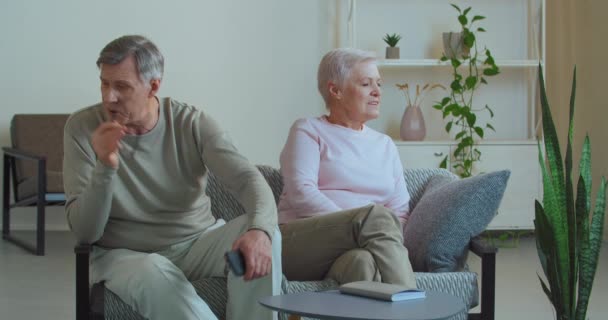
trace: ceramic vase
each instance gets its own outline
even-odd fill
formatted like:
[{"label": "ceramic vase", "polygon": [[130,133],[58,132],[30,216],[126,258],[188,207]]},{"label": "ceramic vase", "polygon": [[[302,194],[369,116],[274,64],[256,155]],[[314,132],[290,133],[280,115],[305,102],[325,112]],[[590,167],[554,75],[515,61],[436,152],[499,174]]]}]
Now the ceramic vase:
[{"label": "ceramic vase", "polygon": [[422,112],[419,106],[415,105],[414,106],[408,105],[405,110],[402,119],[400,129],[400,136],[402,140],[411,141],[419,141],[423,140],[426,134],[426,130],[425,123]]}]

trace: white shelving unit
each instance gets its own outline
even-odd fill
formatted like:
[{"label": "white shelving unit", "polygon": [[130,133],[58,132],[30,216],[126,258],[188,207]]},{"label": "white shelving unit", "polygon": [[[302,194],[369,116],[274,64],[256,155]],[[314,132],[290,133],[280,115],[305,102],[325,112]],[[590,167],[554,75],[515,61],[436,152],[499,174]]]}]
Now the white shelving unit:
[{"label": "white shelving unit", "polygon": [[[378,67],[415,67],[419,66],[426,67],[450,67],[449,61],[443,62],[436,59],[382,59],[378,61]],[[540,62],[537,60],[497,60],[496,63],[499,67],[504,68],[529,68],[531,67],[536,68]]]},{"label": "white shelving unit", "polygon": [[[486,132],[486,139],[480,142],[479,148],[483,158],[476,168],[477,173],[505,169],[511,169],[511,177],[498,214],[490,225],[489,229],[533,229],[534,199],[540,199],[542,195],[540,171],[538,163],[537,133],[539,128],[538,87],[537,71],[539,63],[544,69],[545,53],[545,0],[464,0],[453,2],[462,8],[472,7],[471,15],[483,15],[487,18],[479,22],[487,31],[478,37],[477,43],[490,49],[501,71],[500,75],[488,78],[489,85],[481,87],[475,97],[476,105],[490,105],[495,114],[490,123],[496,128],[496,132]],[[394,138],[405,167],[436,167],[446,154],[450,154],[456,144],[444,129],[445,123],[440,113],[431,108],[433,102],[441,99],[447,92],[434,91],[421,106],[426,123],[427,133],[425,140],[417,142],[400,141],[398,135],[401,116],[405,107],[404,97],[394,84],[408,82],[412,88],[415,84],[438,83],[448,85],[451,80],[451,69],[449,63],[439,61],[442,51],[441,32],[459,31],[456,10],[443,0],[350,0],[346,2],[338,0],[343,5],[344,19],[336,23],[346,26],[340,46],[348,46],[376,52],[378,57],[384,57],[385,43],[381,40],[386,33],[398,33],[403,36],[399,44],[402,59],[394,60],[380,59],[378,65],[384,81],[381,116],[368,125]]]}]

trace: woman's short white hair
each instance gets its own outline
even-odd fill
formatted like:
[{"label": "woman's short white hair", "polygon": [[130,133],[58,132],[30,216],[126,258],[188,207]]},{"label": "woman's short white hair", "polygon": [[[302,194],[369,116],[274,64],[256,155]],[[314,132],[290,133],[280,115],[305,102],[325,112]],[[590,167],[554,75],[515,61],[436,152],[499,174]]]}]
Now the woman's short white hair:
[{"label": "woman's short white hair", "polygon": [[328,83],[332,82],[341,87],[350,74],[354,66],[361,62],[376,61],[376,55],[372,52],[350,48],[339,48],[330,51],[323,57],[319,65],[317,74],[318,80],[318,89],[326,104],[328,104],[330,95]]}]

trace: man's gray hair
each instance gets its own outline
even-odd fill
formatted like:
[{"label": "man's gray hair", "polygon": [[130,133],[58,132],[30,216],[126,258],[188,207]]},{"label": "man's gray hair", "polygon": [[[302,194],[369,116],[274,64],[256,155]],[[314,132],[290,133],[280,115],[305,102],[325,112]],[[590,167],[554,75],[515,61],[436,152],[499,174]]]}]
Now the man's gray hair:
[{"label": "man's gray hair", "polygon": [[138,70],[140,80],[146,83],[153,79],[162,79],[164,68],[164,57],[155,44],[145,37],[138,35],[125,35],[114,40],[107,44],[101,51],[96,63],[99,68],[103,64],[115,65],[118,64],[131,55],[135,58],[136,66]]},{"label": "man's gray hair", "polygon": [[317,74],[318,82],[318,89],[326,104],[329,104],[330,91],[329,93],[328,83],[331,82],[335,83],[338,87],[342,87],[345,81],[350,74],[354,66],[362,62],[373,61],[377,60],[373,52],[365,51],[359,49],[347,48],[339,48],[330,51],[323,57],[319,65]]}]

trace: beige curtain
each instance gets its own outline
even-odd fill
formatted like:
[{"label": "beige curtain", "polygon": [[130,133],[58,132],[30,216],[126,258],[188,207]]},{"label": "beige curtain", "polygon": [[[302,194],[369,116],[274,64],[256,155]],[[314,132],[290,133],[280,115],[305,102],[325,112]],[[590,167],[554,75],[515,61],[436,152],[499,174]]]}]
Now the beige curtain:
[{"label": "beige curtain", "polygon": [[[585,134],[589,134],[592,148],[593,197],[595,197],[601,176],[608,176],[608,90],[606,77],[608,77],[608,23],[606,19],[608,11],[608,0],[546,0],[547,11],[546,36],[546,82],[549,100],[564,153],[568,123],[569,101],[573,67],[577,65],[577,83],[574,144],[574,159],[577,164]],[[608,218],[605,222],[604,240],[608,241]]]}]

